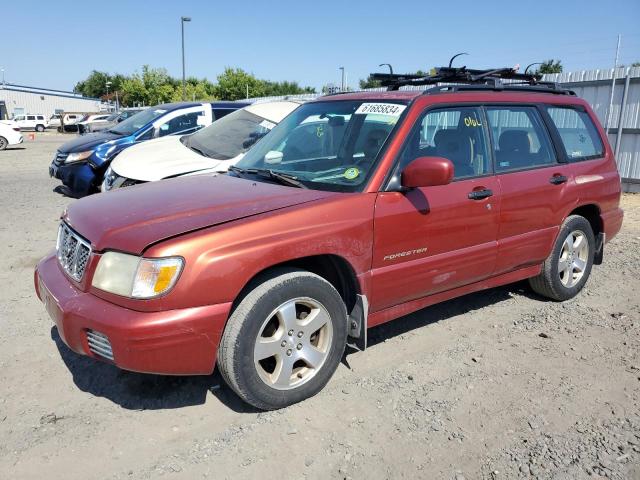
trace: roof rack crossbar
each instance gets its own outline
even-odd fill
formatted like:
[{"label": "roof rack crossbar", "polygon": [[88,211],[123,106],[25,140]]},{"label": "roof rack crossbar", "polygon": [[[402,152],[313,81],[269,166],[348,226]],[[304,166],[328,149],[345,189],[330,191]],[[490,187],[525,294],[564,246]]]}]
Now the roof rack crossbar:
[{"label": "roof rack crossbar", "polygon": [[430,75],[375,73],[371,74],[371,78],[380,82],[381,86],[386,87],[390,91],[398,90],[404,86],[418,86],[447,84],[474,85],[484,89],[489,88],[496,90],[513,89],[509,85],[520,85],[519,90],[533,90],[542,92],[563,93],[568,92],[556,83],[548,82],[542,82],[540,74],[518,73],[514,68],[498,68],[481,70],[464,67],[441,67],[433,69]]},{"label": "roof rack crossbar", "polygon": [[423,94],[427,95],[452,92],[473,91],[483,90],[502,91],[533,92],[546,93],[576,96],[574,91],[562,88],[556,85],[548,85],[544,84],[532,86],[527,84],[502,84],[497,87],[489,84],[457,85],[452,84],[448,85],[439,85],[425,90]]}]

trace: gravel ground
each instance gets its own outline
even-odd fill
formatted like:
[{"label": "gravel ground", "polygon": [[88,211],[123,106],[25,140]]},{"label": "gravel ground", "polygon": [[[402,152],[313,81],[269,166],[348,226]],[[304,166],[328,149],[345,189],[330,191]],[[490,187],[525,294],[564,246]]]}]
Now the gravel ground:
[{"label": "gravel ground", "polygon": [[507,479],[640,478],[640,281],[640,196],[623,196],[626,217],[622,232],[605,248],[605,264],[595,268],[584,292],[566,303],[547,302],[537,297],[522,283],[467,296],[421,311],[370,331],[371,347],[365,352],[348,352],[331,382],[317,397],[279,412],[260,413],[247,408],[221,381],[220,376],[179,378],[134,374],[73,354],[63,345],[32,288],[33,265],[54,245],[59,214],[71,200],[51,191],[58,183],[47,176],[47,167],[57,146],[69,137],[49,133],[0,154],[0,242],[8,254],[0,258],[0,415],[0,478],[100,479],[295,478],[382,478]]}]

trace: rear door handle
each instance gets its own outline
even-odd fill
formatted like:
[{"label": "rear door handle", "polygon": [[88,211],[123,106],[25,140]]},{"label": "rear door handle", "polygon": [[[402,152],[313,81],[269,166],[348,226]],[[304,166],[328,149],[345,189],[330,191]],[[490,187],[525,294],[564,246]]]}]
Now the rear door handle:
[{"label": "rear door handle", "polygon": [[549,180],[549,182],[555,185],[559,185],[568,181],[567,177],[563,175],[553,175]]},{"label": "rear door handle", "polygon": [[475,190],[471,192],[468,194],[468,198],[474,200],[480,200],[486,198],[491,197],[493,194],[492,190],[488,189],[483,189],[479,190]]}]

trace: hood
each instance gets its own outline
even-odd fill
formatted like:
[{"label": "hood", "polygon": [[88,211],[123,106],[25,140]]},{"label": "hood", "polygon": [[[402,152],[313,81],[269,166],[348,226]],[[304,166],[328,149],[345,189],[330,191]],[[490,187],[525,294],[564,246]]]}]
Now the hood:
[{"label": "hood", "polygon": [[180,137],[171,136],[161,138],[140,143],[125,150],[116,157],[111,164],[111,169],[118,175],[125,178],[147,182],[160,180],[164,178],[177,176],[214,168],[222,161],[203,156],[184,146],[180,141]]},{"label": "hood", "polygon": [[60,152],[65,153],[75,153],[93,149],[102,144],[123,138],[125,136],[106,132],[97,132],[99,133],[94,133],[77,137],[63,144],[59,149]]},{"label": "hood", "polygon": [[129,187],[81,199],[70,205],[64,217],[68,224],[81,235],[89,240],[96,251],[111,249],[140,254],[150,245],[171,237],[192,231],[340,194],[331,192],[303,189],[236,178],[227,175],[205,176],[199,175]]}]

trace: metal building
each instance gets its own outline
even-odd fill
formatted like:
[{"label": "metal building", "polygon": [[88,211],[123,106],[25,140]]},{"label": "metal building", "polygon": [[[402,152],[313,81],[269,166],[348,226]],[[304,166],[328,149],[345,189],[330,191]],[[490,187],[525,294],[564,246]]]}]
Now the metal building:
[{"label": "metal building", "polygon": [[31,87],[6,83],[0,85],[0,106],[4,101],[4,108],[0,115],[5,115],[9,118],[21,114],[42,114],[49,118],[52,114],[64,111],[73,112],[96,112],[101,111],[101,101],[97,98],[84,97],[73,92]]},{"label": "metal building", "polygon": [[615,87],[611,97],[614,69],[604,69],[545,75],[544,80],[557,82],[574,91],[588,102],[597,114],[604,128],[608,130],[609,141],[614,151],[623,185],[626,191],[640,191],[640,67],[620,67],[615,70]]}]

